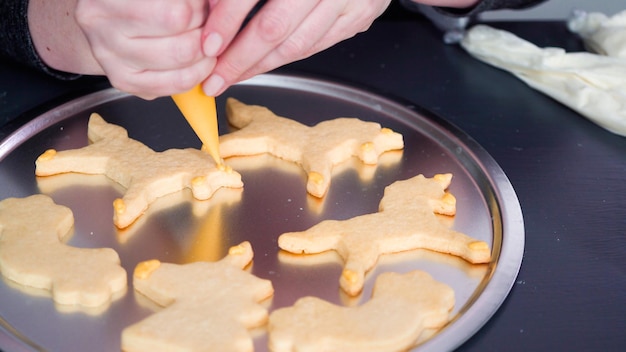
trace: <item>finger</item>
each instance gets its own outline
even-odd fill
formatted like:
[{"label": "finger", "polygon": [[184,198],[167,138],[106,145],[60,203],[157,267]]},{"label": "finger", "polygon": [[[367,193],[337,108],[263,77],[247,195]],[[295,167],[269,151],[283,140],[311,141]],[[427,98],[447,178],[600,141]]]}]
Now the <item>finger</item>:
[{"label": "finger", "polygon": [[106,38],[112,41],[106,45],[94,46],[94,55],[99,62],[103,62],[112,61],[124,63],[131,69],[136,71],[151,70],[162,71],[180,69],[191,65],[199,61],[204,58],[201,48],[200,36],[201,34],[201,29],[196,29],[174,36],[158,38],[151,38],[153,37],[132,39],[122,38]]},{"label": "finger", "polygon": [[75,15],[78,22],[82,28],[93,29],[104,24],[130,38],[139,37],[162,37],[182,32],[202,26],[207,16],[208,6],[205,0],[189,0],[179,1],[157,0],[110,1],[88,0],[82,0],[77,3]]},{"label": "finger", "polygon": [[203,41],[203,50],[207,56],[218,56],[224,48],[229,45],[240,29],[247,16],[259,0],[209,0],[210,7],[209,14],[203,29],[202,39]]},{"label": "finger", "polygon": [[188,90],[197,85],[212,71],[217,59],[206,57],[204,59],[186,68],[177,70],[155,71],[150,70],[139,72],[117,70],[112,73],[107,75],[110,81],[111,85],[120,90],[140,97],[148,100],[163,96],[168,96]]},{"label": "finger", "polygon": [[289,37],[274,50],[267,55],[255,65],[249,69],[239,77],[238,81],[247,79],[257,74],[266,72],[281,66],[287,63],[305,58],[319,51],[318,44],[323,38],[328,36],[338,19],[345,9],[345,3],[338,1],[322,1]]},{"label": "finger", "polygon": [[[318,0],[276,0],[266,4],[237,37],[233,41],[220,57],[214,72],[203,85],[206,93],[214,95],[222,91],[224,87],[237,81],[241,75],[255,65],[285,40],[309,14],[318,2]],[[294,12],[295,7],[299,10]]]},{"label": "finger", "polygon": [[[390,2],[373,0],[375,3],[365,6],[361,3],[352,2],[342,8],[340,3],[328,1],[321,3],[297,30],[280,46],[274,51],[270,53],[257,64],[241,75],[240,80],[244,80],[279,67],[288,63],[305,58],[324,50],[341,41],[352,37],[356,34],[367,30],[375,18],[381,15]],[[336,17],[329,17],[328,13],[337,13]],[[356,4],[359,8],[352,8]]]},{"label": "finger", "polygon": [[368,5],[364,5],[359,3],[351,2],[349,6],[341,16],[337,20],[329,30],[327,34],[311,48],[310,54],[324,50],[341,41],[352,37],[359,33],[363,32],[369,29],[374,20],[382,14],[389,4],[390,0],[381,1],[379,0],[370,0]]}]

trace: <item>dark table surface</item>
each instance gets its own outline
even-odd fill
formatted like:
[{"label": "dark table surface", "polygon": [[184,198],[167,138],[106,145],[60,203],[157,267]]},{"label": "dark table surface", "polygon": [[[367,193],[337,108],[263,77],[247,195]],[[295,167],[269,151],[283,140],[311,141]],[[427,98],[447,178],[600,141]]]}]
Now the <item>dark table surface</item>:
[{"label": "dark table surface", "polygon": [[[496,160],[508,176],[517,193],[523,210],[526,233],[525,255],[519,276],[508,298],[490,321],[461,347],[459,351],[605,351],[626,350],[626,138],[609,133],[573,111],[525,85],[511,75],[473,59],[459,47],[443,44],[440,33],[425,20],[417,15],[386,15],[375,23],[370,30],[308,59],[290,65],[280,70],[306,74],[363,87],[389,97],[396,97],[427,109],[456,125],[478,141]],[[0,123],[33,115],[23,113],[53,105],[56,101],[107,85],[103,79],[90,77],[71,82],[60,82],[0,60]],[[514,33],[540,46],[560,46],[571,52],[583,50],[580,40],[566,30],[563,22],[509,22],[490,24]]]}]

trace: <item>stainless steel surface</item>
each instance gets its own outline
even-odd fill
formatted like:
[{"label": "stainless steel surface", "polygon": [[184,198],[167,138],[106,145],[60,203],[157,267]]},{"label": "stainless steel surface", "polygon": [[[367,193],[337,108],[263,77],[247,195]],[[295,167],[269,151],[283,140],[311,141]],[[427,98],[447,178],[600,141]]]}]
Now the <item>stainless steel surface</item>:
[{"label": "stainless steel surface", "polygon": [[[453,322],[416,350],[448,350],[457,347],[477,331],[496,311],[509,292],[521,264],[524,242],[523,220],[518,200],[506,176],[488,154],[465,134],[428,113],[407,108],[401,104],[366,91],[324,81],[283,75],[262,75],[231,88],[223,97],[232,96],[246,103],[265,105],[280,115],[287,116],[308,124],[340,116],[353,116],[376,121],[403,134],[405,138],[404,152],[386,154],[377,168],[337,169],[328,194],[321,202],[306,195],[302,171],[292,164],[266,156],[228,160],[243,176],[244,191],[220,190],[214,199],[206,202],[193,201],[188,191],[164,197],[153,204],[146,214],[128,230],[118,232],[112,224],[112,200],[121,194],[120,188],[102,176],[63,175],[39,180],[34,177],[34,159],[51,146],[60,150],[87,145],[86,124],[90,112],[98,112],[108,121],[127,128],[130,136],[157,150],[201,146],[199,141],[169,99],[146,102],[109,89],[80,98],[46,112],[20,128],[0,143],[0,199],[46,193],[58,203],[71,207],[75,218],[75,233],[68,244],[87,247],[106,246],[117,250],[129,273],[139,261],[154,258],[169,262],[183,262],[219,259],[229,246],[249,239],[256,254],[252,271],[255,275],[272,280],[276,292],[269,309],[290,305],[302,295],[315,295],[338,304],[359,304],[368,299],[373,281],[378,273],[391,270],[423,269],[454,288],[457,300]],[[450,190],[458,199],[454,228],[488,242],[493,248],[494,261],[489,265],[473,266],[457,258],[420,250],[381,258],[379,265],[369,276],[363,295],[349,300],[339,292],[338,279],[341,267],[334,255],[318,255],[323,264],[299,263],[277,252],[276,237],[284,232],[304,229],[324,219],[342,219],[376,211],[384,187],[395,181],[422,173],[428,176],[451,171],[454,175]],[[0,314],[5,332],[0,341],[16,338],[25,351],[40,346],[47,350],[119,350],[121,329],[154,312],[155,307],[145,304],[131,289],[101,312],[67,311],[57,306],[43,293],[32,294],[4,280],[0,284]],[[266,337],[262,335],[254,341],[258,351],[265,350]],[[226,133],[229,127],[222,118],[219,132]],[[223,98],[217,101],[223,115]]]}]

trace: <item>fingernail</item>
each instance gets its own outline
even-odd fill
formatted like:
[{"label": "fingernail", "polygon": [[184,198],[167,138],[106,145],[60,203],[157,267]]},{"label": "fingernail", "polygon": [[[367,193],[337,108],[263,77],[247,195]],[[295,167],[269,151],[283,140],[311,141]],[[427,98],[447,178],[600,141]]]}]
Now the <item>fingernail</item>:
[{"label": "fingernail", "polygon": [[210,57],[214,57],[218,54],[223,42],[221,35],[219,33],[213,32],[208,35],[205,39],[203,45],[204,54]]},{"label": "fingernail", "polygon": [[225,82],[223,78],[216,74],[215,75],[211,75],[205,82],[203,86],[204,93],[208,96],[217,96],[221,91],[223,87]]}]

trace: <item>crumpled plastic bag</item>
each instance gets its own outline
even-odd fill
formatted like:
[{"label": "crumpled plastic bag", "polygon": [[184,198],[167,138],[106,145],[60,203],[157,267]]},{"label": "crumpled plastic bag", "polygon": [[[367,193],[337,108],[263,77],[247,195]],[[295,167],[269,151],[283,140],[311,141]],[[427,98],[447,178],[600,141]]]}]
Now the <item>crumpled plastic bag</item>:
[{"label": "crumpled plastic bag", "polygon": [[567,23],[567,26],[570,31],[578,34],[583,40],[588,49],[599,54],[626,59],[626,10],[609,17],[604,14],[596,12],[574,11]]},{"label": "crumpled plastic bag", "polygon": [[512,73],[533,88],[542,92],[576,111],[607,130],[626,137],[626,59],[612,57],[586,52],[567,52],[563,49],[554,47],[541,48],[506,31],[500,30],[484,25],[477,25],[468,30],[460,45],[468,52],[478,59],[494,66]]}]

